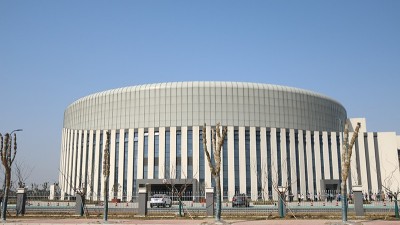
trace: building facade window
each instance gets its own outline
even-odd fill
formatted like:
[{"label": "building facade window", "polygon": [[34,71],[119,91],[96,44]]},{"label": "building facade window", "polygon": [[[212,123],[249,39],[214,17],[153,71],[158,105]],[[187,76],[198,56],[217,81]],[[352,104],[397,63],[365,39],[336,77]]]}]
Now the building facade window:
[{"label": "building facade window", "polygon": [[116,133],[115,142],[115,163],[114,178],[113,185],[112,187],[114,196],[112,197],[116,198],[118,197],[118,193],[120,186],[119,182],[118,184],[119,168],[119,143],[120,133],[118,132]]},{"label": "building facade window", "polygon": [[176,172],[176,177],[177,179],[181,179],[181,171],[182,173],[181,166],[181,132],[180,130],[176,132]]},{"label": "building facade window", "polygon": [[263,172],[261,168],[261,144],[260,131],[258,128],[256,131],[256,154],[257,172],[257,178],[258,176],[257,183],[257,189],[258,199],[262,198],[262,185],[261,178],[264,173]]},{"label": "building facade window", "polygon": [[144,141],[143,146],[144,146],[143,150],[144,148],[143,163],[143,179],[148,179],[148,146],[149,148],[148,143],[148,133],[146,133],[148,132],[144,133]]},{"label": "building facade window", "polygon": [[303,147],[304,145],[303,151],[304,159],[305,175],[306,192],[307,194],[310,190],[309,191],[308,178],[309,180],[308,176],[308,172],[309,173],[307,165],[308,165],[307,163],[307,159],[308,159],[306,150],[307,142],[306,135],[306,131],[303,131]]},{"label": "building facade window", "polygon": [[193,131],[190,129],[188,129],[187,134],[187,170],[187,177],[188,179],[192,179],[193,177]]},{"label": "building facade window", "polygon": [[286,157],[285,161],[287,162],[284,162],[287,168],[286,170],[287,172],[287,181],[284,181],[284,185],[286,185],[288,186],[288,190],[291,194],[292,186],[291,188],[292,181],[291,183],[292,178],[291,171],[292,168],[290,167],[292,166],[291,163],[290,146],[290,136],[289,132],[286,132]]},{"label": "building facade window", "polygon": [[[300,192],[300,172],[299,157],[299,135],[297,130],[295,130],[295,153],[296,171],[296,177],[297,183],[296,181],[297,189],[298,193],[301,193]],[[293,194],[297,194],[297,193],[293,193]]]},{"label": "building facade window", "polygon": [[250,132],[247,128],[245,131],[245,149],[246,167],[246,193],[249,197],[251,194],[251,176],[250,172],[251,168],[250,155]]},{"label": "building facade window", "polygon": [[96,133],[94,133],[93,136],[92,154],[91,170],[90,191],[89,196],[91,200],[92,198],[92,194],[94,191],[94,177],[95,167],[96,151]]},{"label": "building facade window", "polygon": [[278,182],[278,186],[282,186],[282,170],[281,147],[281,134],[280,130],[277,129],[276,133],[276,137],[277,155],[277,166]]},{"label": "building facade window", "polygon": [[228,191],[227,193],[228,187],[228,145],[227,136],[225,136],[224,144],[223,147],[222,151],[223,161],[223,167],[222,165],[223,171],[223,199],[226,200],[228,199]]},{"label": "building facade window", "polygon": [[127,191],[127,181],[128,163],[128,144],[129,140],[128,135],[129,134],[126,130],[124,133],[124,156],[123,173],[123,201],[126,201]]},{"label": "building facade window", "polygon": [[132,194],[133,196],[137,194],[137,178],[138,158],[138,132],[134,132],[134,137],[133,160],[133,179]]},{"label": "building facade window", "polygon": [[84,186],[83,186],[87,191],[88,182],[87,184],[90,174],[88,170],[89,154],[89,132],[87,132],[86,139],[86,147],[85,156],[86,154],[85,159],[85,173],[87,173],[83,175],[85,176],[84,179]]},{"label": "building facade window", "polygon": [[312,165],[313,181],[313,193],[316,193],[317,184],[316,181],[316,168],[315,151],[315,137],[314,132],[311,132],[311,150],[312,156],[311,154],[312,160]]},{"label": "building facade window", "polygon": [[159,177],[159,132],[155,132],[154,141],[154,179],[158,179]]},{"label": "building facade window", "polygon": [[341,164],[341,143],[339,133],[337,136],[336,134],[336,138],[337,150],[336,148],[338,158],[338,162],[339,168],[338,167],[339,173],[339,177],[340,183],[342,178],[341,173],[341,167],[342,169]]},{"label": "building facade window", "polygon": [[205,158],[203,144],[203,134],[202,129],[200,126],[199,135],[199,172],[199,182],[200,190],[204,191],[205,185]]},{"label": "building facade window", "polygon": [[170,177],[170,132],[169,130],[165,132],[165,178],[169,179]]},{"label": "building facade window", "polygon": [[99,148],[99,154],[98,171],[98,186],[97,193],[98,197],[97,199],[99,200],[102,193],[102,184],[101,179],[103,172],[102,174],[103,158],[103,132],[100,133]]},{"label": "building facade window", "polygon": [[239,132],[236,128],[234,131],[234,157],[235,175],[235,193],[240,193],[240,182],[239,184],[240,179],[239,174],[240,176],[239,167]]},{"label": "building facade window", "polygon": [[269,198],[270,199],[272,199],[272,192],[273,188],[272,179],[272,167],[271,165],[272,161],[271,144],[271,134],[270,130],[267,130],[266,136],[267,150],[267,168],[268,186],[269,194],[268,192]]},{"label": "building facade window", "polygon": [[328,147],[329,165],[330,179],[333,179],[333,170],[332,155],[332,149],[331,145],[332,145],[331,135],[328,132]]},{"label": "building facade window", "polygon": [[321,175],[322,179],[325,179],[325,171],[324,167],[325,168],[324,156],[323,145],[324,147],[323,142],[323,138],[321,133],[319,136],[320,152],[321,168]]}]

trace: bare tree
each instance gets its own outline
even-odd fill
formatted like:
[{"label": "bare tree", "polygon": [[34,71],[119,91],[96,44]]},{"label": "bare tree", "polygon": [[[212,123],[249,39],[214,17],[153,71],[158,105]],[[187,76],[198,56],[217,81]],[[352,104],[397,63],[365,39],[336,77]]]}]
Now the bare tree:
[{"label": "bare tree", "polygon": [[15,171],[14,169],[14,174],[17,179],[18,188],[25,188],[26,184],[25,183],[26,181],[30,176],[32,172],[32,169],[26,167],[26,164],[22,163],[18,161],[15,161],[14,165]]},{"label": "bare tree", "polygon": [[3,221],[7,220],[6,219],[6,217],[8,198],[9,192],[11,184],[11,170],[17,151],[17,140],[15,132],[14,135],[14,141],[13,139],[11,135],[12,134],[6,133],[3,142],[3,137],[0,133],[0,152],[1,160],[5,170],[5,187],[3,200],[3,204],[1,216]]},{"label": "bare tree", "polygon": [[[169,179],[164,179],[163,182],[174,197],[177,197],[178,201],[179,211],[179,216],[183,217],[182,213],[183,207],[183,197],[186,193],[186,191],[189,185],[192,185],[189,183],[190,179],[187,179],[187,175],[182,171],[180,171],[182,174],[183,179],[179,179],[179,186],[177,183],[176,179],[172,179],[171,177],[174,177],[176,173],[176,170],[174,166],[172,166],[170,177]],[[193,177],[195,177],[197,173],[197,172],[193,174]],[[194,194],[193,191],[192,194]],[[183,185],[182,183],[183,180]]]},{"label": "bare tree", "polygon": [[206,124],[204,124],[203,131],[203,148],[206,154],[207,159],[212,176],[215,181],[216,187],[216,201],[215,218],[218,223],[221,219],[221,185],[220,181],[221,159],[221,149],[224,143],[227,132],[227,128],[226,126],[222,128],[222,136],[220,129],[220,123],[217,123],[216,128],[211,130],[211,140],[213,145],[214,161],[213,163],[210,154],[207,148]]},{"label": "bare tree", "polygon": [[[400,194],[400,187],[399,182],[396,178],[395,180],[395,173],[398,173],[399,167],[398,167],[389,173],[389,174],[384,180],[382,186],[385,190],[389,197],[390,201],[394,200],[394,207],[395,216],[396,218],[400,218],[399,214],[398,199],[398,198]],[[394,187],[394,183],[398,183],[397,184],[397,190],[394,190],[396,187]]]},{"label": "bare tree", "polygon": [[358,133],[361,126],[361,123],[357,123],[357,125],[354,132],[351,140],[350,143],[348,142],[349,134],[349,126],[348,122],[345,123],[344,136],[343,144],[342,157],[341,155],[342,161],[341,160],[342,165],[341,174],[342,175],[341,184],[342,208],[342,220],[343,222],[347,222],[347,180],[349,172],[353,146],[358,136]]}]

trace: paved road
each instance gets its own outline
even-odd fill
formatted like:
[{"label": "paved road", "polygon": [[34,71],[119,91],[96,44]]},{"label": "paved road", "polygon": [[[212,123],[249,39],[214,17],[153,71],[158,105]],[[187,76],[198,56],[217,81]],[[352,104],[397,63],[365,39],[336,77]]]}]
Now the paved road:
[{"label": "paved road", "polygon": [[[183,224],[192,225],[201,225],[214,224],[214,219],[201,219],[192,220],[182,219],[167,219],[163,220],[157,219],[158,220],[142,219],[126,219],[118,220],[112,219],[114,220],[110,220],[105,224],[120,224],[143,225],[165,225],[174,224],[179,225]],[[299,225],[332,225],[341,224],[341,221],[337,220],[252,220],[227,220],[222,224],[247,225],[282,225],[286,224]],[[36,219],[16,219],[12,218],[7,220],[7,222],[1,224],[14,225],[50,225],[48,224],[68,225],[77,224],[75,225],[94,224],[104,224],[103,220],[95,219]],[[390,221],[374,220],[372,221],[363,220],[359,221],[352,221],[348,224],[361,225],[363,224],[368,225],[396,225],[400,224],[400,221]]]}]

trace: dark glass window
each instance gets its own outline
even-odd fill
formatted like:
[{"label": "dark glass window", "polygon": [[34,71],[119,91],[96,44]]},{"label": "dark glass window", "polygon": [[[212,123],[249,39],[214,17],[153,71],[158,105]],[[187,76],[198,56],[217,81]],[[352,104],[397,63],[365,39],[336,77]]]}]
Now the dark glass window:
[{"label": "dark glass window", "polygon": [[340,151],[341,147],[340,139],[339,135],[336,136],[337,148],[338,161],[339,169],[339,179],[341,182],[341,149]]},{"label": "dark glass window", "polygon": [[199,171],[200,169],[199,178],[199,182],[200,190],[204,190],[205,184],[205,164],[204,160],[205,158],[203,144],[203,134],[202,129],[200,126],[199,135]]},{"label": "dark glass window", "polygon": [[83,155],[84,139],[84,134],[82,130],[81,137],[80,153],[80,157],[79,174],[79,178],[78,187],[82,187],[82,176],[84,176],[84,174],[82,174],[83,162]]},{"label": "dark glass window", "polygon": [[84,179],[84,187],[87,188],[87,185],[88,177],[90,174],[88,170],[88,166],[89,158],[88,160],[89,152],[89,133],[87,133],[86,138],[86,149],[85,156],[86,154],[85,160],[86,158],[85,166],[85,170],[86,174],[83,176],[85,176]]},{"label": "dark glass window", "polygon": [[124,157],[123,174],[123,201],[126,201],[127,189],[127,179],[128,155],[128,133],[126,130],[124,133]]},{"label": "dark glass window", "polygon": [[290,136],[289,132],[286,132],[286,162],[284,162],[287,167],[287,181],[283,181],[284,183],[284,185],[288,185],[288,191],[292,192],[291,191],[291,167],[290,150]]},{"label": "dark glass window", "polygon": [[276,134],[277,146],[277,164],[278,182],[278,186],[282,186],[282,171],[281,154],[281,132],[277,130]]},{"label": "dark glass window", "polygon": [[166,131],[165,134],[165,178],[170,178],[170,131]]},{"label": "dark glass window", "polygon": [[324,168],[325,167],[324,162],[325,164],[324,159],[323,144],[323,139],[321,133],[319,136],[320,149],[320,153],[321,167],[321,175],[322,179],[325,179]]},{"label": "dark glass window", "polygon": [[177,131],[176,134],[176,177],[177,179],[181,179],[181,131]]},{"label": "dark glass window", "polygon": [[312,160],[312,165],[313,181],[313,188],[314,192],[312,193],[316,193],[316,169],[320,169],[321,168],[316,168],[315,163],[315,142],[314,138],[315,138],[314,132],[311,132],[311,144]]},{"label": "dark glass window", "polygon": [[234,130],[234,157],[235,175],[235,193],[240,193],[240,183],[239,175],[240,177],[239,166],[239,132],[238,130]]},{"label": "dark glass window", "polygon": [[307,151],[306,153],[307,146],[306,131],[303,131],[303,148],[304,154],[303,152],[304,158],[305,175],[306,192],[308,193],[309,192],[308,179],[308,174],[309,170],[308,172],[307,155]]},{"label": "dark glass window", "polygon": [[187,171],[187,178],[191,179],[192,177],[193,179],[193,131],[189,129],[187,132],[187,158],[188,156],[187,163],[188,166]]},{"label": "dark glass window", "polygon": [[137,176],[138,160],[138,132],[134,132],[134,147],[133,152],[134,150],[133,163],[134,163],[133,168],[133,182],[132,191],[132,195],[136,195],[137,193]]},{"label": "dark glass window", "polygon": [[96,154],[95,155],[96,151],[95,153],[96,147],[96,135],[94,132],[93,137],[92,155],[91,172],[90,189],[91,190],[90,197],[92,197],[92,192],[94,192],[94,173]]},{"label": "dark glass window", "polygon": [[331,143],[332,145],[331,140],[331,136],[329,132],[328,134],[328,147],[329,165],[330,175],[330,179],[333,179],[333,171],[332,156],[332,152]]},{"label": "dark glass window", "polygon": [[154,179],[158,179],[159,177],[159,134],[160,133],[156,132],[154,138]]},{"label": "dark glass window", "polygon": [[148,133],[145,133],[144,136],[144,153],[143,166],[144,164],[143,171],[143,179],[147,179],[148,177]]},{"label": "dark glass window", "polygon": [[246,170],[246,194],[250,196],[251,194],[251,177],[250,170],[251,166],[250,163],[250,132],[249,130],[245,130],[245,146]]},{"label": "dark glass window", "polygon": [[114,180],[114,198],[116,198],[118,194],[119,185],[118,181],[119,171],[119,143],[120,133],[118,132],[116,133],[115,144],[115,163]]},{"label": "dark glass window", "polygon": [[228,198],[228,192],[227,194],[228,186],[228,145],[227,136],[225,136],[224,144],[223,147],[222,151],[223,157],[223,187],[224,193],[223,191],[223,196],[225,200]]},{"label": "dark glass window", "polygon": [[262,197],[261,192],[262,192],[261,177],[263,173],[262,174],[261,167],[261,147],[260,132],[258,129],[256,132],[256,150],[257,168],[257,178],[258,176],[257,182],[257,186],[258,198],[260,198]]},{"label": "dark glass window", "polygon": [[271,165],[272,161],[271,148],[271,133],[268,129],[266,136],[267,140],[266,139],[267,147],[267,167],[268,181],[269,199],[272,199],[272,192],[273,188],[272,183],[272,169]]},{"label": "dark glass window", "polygon": [[[74,156],[76,155],[76,149],[74,147],[75,139],[76,139],[74,134],[74,130],[71,134],[72,135],[71,152],[71,163],[70,168],[72,173],[75,166],[75,165],[77,161]],[[74,173],[72,177],[71,175],[70,178],[69,184],[72,184],[72,179],[75,175]],[[70,188],[72,188],[76,187],[74,186],[72,187]]]},{"label": "dark glass window", "polygon": [[102,172],[103,159],[102,161],[103,155],[103,132],[100,133],[99,148],[99,155],[98,172],[98,188],[97,192],[98,198],[99,200],[102,193],[101,188],[102,184],[101,180]]},{"label": "dark glass window", "polygon": [[[295,146],[296,168],[297,187],[297,190],[299,194],[300,192],[300,173],[299,158],[299,137],[297,129],[295,132]],[[292,193],[295,194],[297,193]]]}]

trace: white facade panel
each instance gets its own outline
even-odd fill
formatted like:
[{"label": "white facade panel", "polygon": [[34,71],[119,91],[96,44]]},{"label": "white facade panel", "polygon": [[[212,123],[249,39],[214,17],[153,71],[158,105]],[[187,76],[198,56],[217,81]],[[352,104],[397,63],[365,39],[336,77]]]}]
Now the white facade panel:
[{"label": "white facade panel", "polygon": [[165,148],[165,127],[160,127],[159,130],[159,179],[164,179],[165,177],[165,153],[166,155]]},{"label": "white facade panel", "polygon": [[377,165],[376,163],[377,161],[375,153],[376,151],[374,143],[374,133],[370,132],[368,132],[367,135],[368,150],[369,160],[370,163],[369,168],[371,180],[371,191],[373,190],[377,190],[379,189],[378,184],[378,180],[379,178],[377,174]]},{"label": "white facade panel", "polygon": [[331,137],[331,141],[332,159],[333,178],[331,179],[339,179],[339,171],[340,167],[338,163],[338,157],[341,157],[338,155],[337,148],[337,139],[336,132],[332,132],[330,133]]},{"label": "white facade panel", "polygon": [[229,176],[228,183],[228,198],[231,199],[235,194],[235,178],[236,174],[235,173],[235,166],[239,166],[234,164],[234,127],[232,126],[228,126],[228,130],[227,134],[228,140],[228,178]]},{"label": "white facade panel", "polygon": [[149,128],[148,131],[148,179],[154,179],[154,159],[155,155],[154,142],[154,128]]},{"label": "white facade panel", "polygon": [[177,171],[181,173],[181,178],[186,179],[184,178],[188,178],[188,159],[187,140],[187,134],[188,128],[186,127],[181,127],[181,171]]},{"label": "white facade panel", "polygon": [[[328,137],[328,133],[325,131],[322,132],[323,150],[324,164],[324,173],[325,179],[332,179],[330,175],[330,165],[329,154]],[[317,182],[317,186],[319,186],[318,183],[318,179]]]}]

